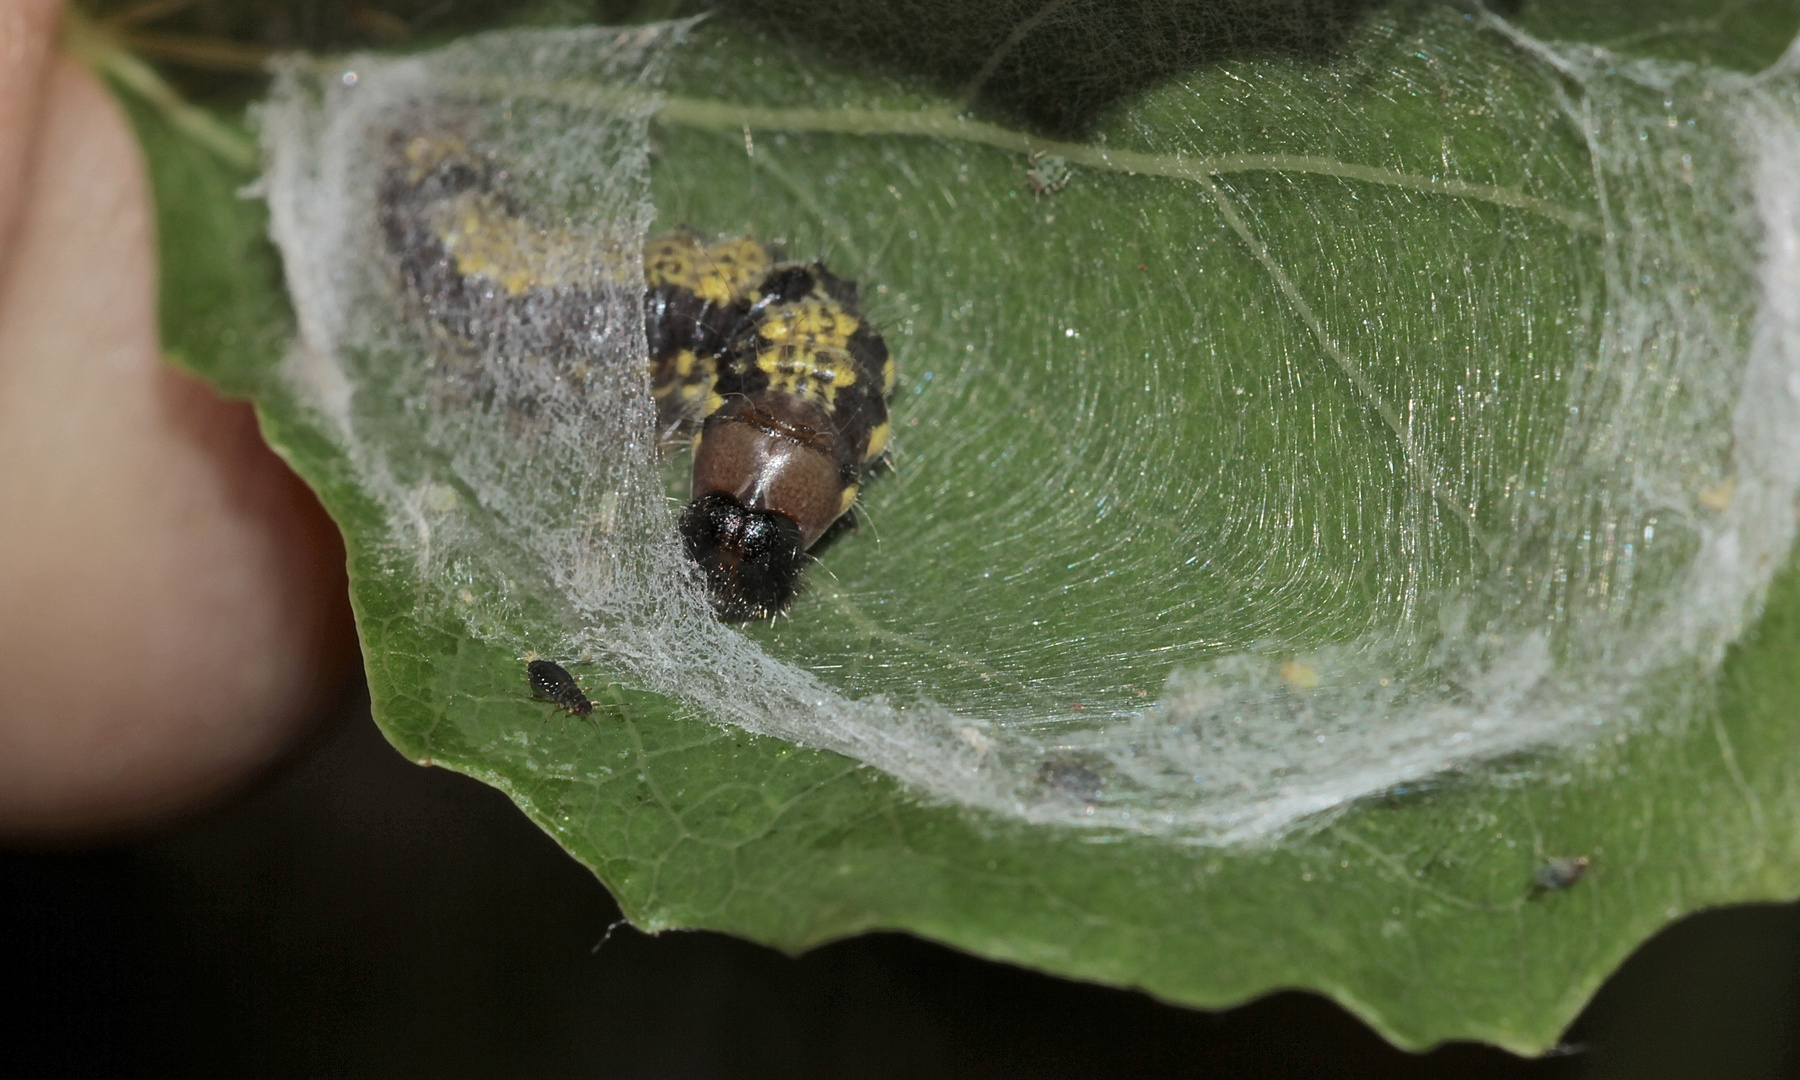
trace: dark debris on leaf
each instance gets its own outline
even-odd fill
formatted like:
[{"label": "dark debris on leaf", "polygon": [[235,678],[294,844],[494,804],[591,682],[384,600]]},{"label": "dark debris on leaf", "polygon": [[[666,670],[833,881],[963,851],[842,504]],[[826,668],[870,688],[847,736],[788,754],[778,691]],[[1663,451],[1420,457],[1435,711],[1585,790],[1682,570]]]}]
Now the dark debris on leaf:
[{"label": "dark debris on leaf", "polygon": [[1097,773],[1085,766],[1074,762],[1051,760],[1041,764],[1036,774],[1039,780],[1053,790],[1088,804],[1098,803],[1103,793],[1103,780]]}]

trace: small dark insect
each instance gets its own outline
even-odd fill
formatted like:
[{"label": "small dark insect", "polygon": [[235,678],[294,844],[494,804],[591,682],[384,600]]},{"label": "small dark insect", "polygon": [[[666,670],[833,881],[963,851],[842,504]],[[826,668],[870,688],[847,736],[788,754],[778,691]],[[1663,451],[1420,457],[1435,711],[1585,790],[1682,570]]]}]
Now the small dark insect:
[{"label": "small dark insect", "polygon": [[1570,888],[1584,877],[1592,862],[1587,856],[1552,857],[1533,874],[1532,885],[1534,892],[1559,891]]},{"label": "small dark insect", "polygon": [[571,674],[558,664],[547,660],[534,659],[527,662],[528,678],[536,698],[557,705],[564,713],[585,717],[591,715],[593,706]]},{"label": "small dark insect", "polygon": [[1091,769],[1073,762],[1052,760],[1042,763],[1037,771],[1037,778],[1047,786],[1090,805],[1099,801],[1103,790],[1103,779]]}]

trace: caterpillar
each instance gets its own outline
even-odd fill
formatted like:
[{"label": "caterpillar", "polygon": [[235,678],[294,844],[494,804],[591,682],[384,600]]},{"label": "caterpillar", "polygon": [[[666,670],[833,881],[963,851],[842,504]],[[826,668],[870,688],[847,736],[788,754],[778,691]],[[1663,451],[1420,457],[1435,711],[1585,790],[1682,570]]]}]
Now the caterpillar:
[{"label": "caterpillar", "polygon": [[[650,238],[643,250],[644,316],[651,392],[664,441],[692,446],[691,499],[678,519],[682,543],[704,579],[717,615],[729,621],[773,618],[789,606],[798,590],[810,549],[853,509],[867,476],[885,459],[891,432],[888,407],[896,369],[882,337],[860,312],[856,283],[837,277],[822,262],[798,263],[747,236],[713,240],[685,227]],[[594,277],[564,254],[578,246],[530,220],[504,188],[505,170],[456,137],[395,135],[378,197],[379,226],[409,305],[440,335],[498,355],[526,346],[555,357],[592,338],[595,304],[581,302]]]}]

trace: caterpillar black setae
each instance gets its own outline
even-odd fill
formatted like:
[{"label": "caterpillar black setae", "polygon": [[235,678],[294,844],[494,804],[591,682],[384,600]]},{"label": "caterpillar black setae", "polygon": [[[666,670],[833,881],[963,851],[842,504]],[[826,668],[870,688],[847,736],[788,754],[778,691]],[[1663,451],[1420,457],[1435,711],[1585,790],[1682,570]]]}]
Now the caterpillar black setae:
[{"label": "caterpillar black setae", "polygon": [[[678,523],[686,551],[701,570],[718,615],[729,620],[771,618],[794,600],[811,547],[853,508],[866,476],[884,459],[891,431],[887,403],[896,372],[885,342],[859,311],[856,284],[832,274],[823,264],[786,261],[779,251],[746,237],[713,240],[684,228],[651,238],[643,251],[644,312],[652,391],[664,440],[692,439],[692,496]],[[505,188],[506,170],[456,137],[395,135],[380,198],[380,226],[407,303],[437,334],[492,356],[535,350],[546,360],[579,367],[583,342],[595,339],[593,291],[623,285],[599,281],[570,258],[573,240],[530,220]]]}]

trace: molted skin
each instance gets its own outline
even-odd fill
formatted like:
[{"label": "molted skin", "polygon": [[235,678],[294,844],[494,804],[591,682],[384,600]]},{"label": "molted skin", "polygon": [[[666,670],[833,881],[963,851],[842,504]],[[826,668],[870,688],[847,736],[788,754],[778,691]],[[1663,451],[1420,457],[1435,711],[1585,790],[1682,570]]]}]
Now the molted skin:
[{"label": "molted skin", "polygon": [[604,291],[621,286],[598,280],[574,235],[529,221],[498,181],[505,173],[491,159],[471,151],[458,137],[394,134],[390,139],[390,164],[379,193],[378,223],[394,261],[401,295],[407,306],[455,350],[474,350],[483,355],[535,355],[579,366],[603,328]]}]

